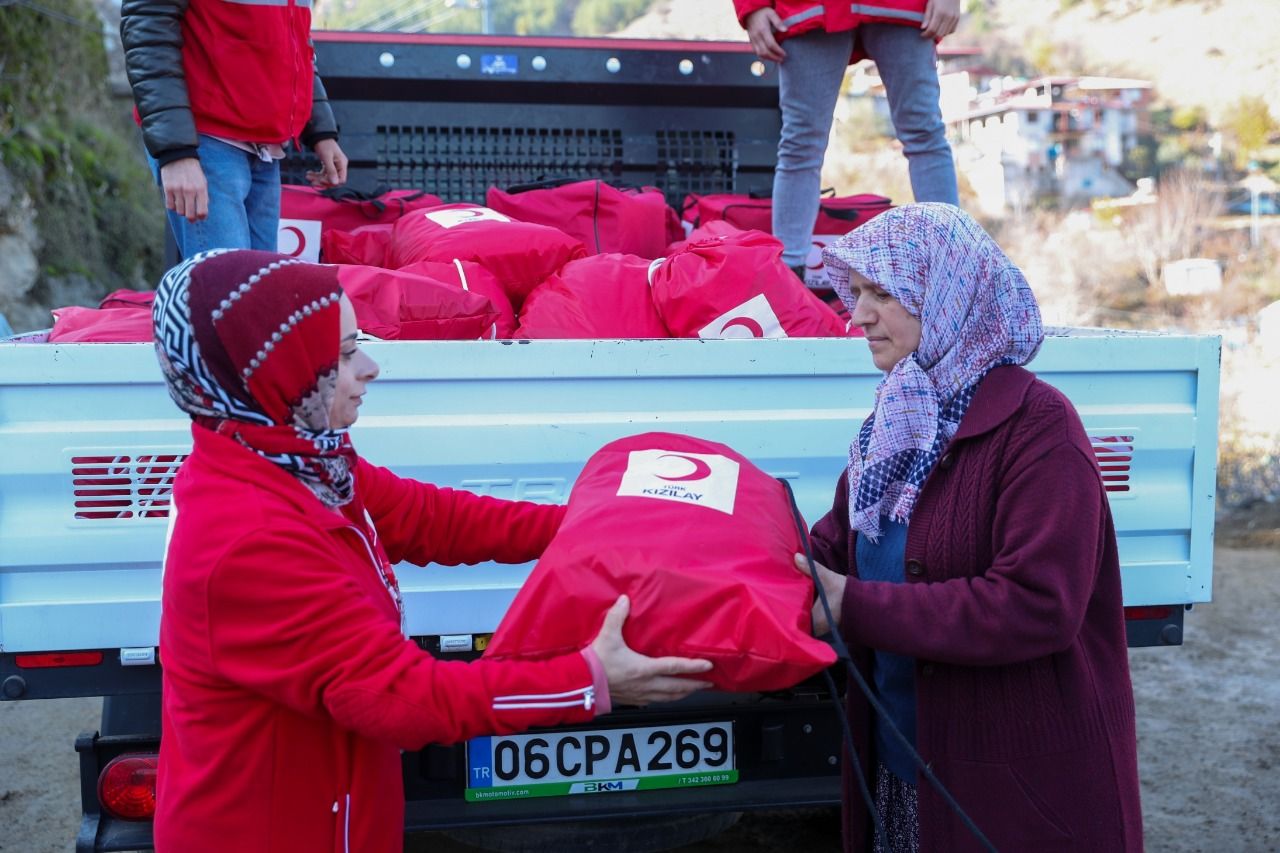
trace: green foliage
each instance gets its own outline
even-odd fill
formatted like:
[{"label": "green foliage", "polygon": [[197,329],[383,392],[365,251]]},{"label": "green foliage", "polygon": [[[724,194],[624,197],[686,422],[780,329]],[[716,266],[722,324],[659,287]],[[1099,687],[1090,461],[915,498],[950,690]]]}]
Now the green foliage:
[{"label": "green foliage", "polygon": [[1172,110],[1168,117],[1168,123],[1171,128],[1181,131],[1196,131],[1203,130],[1208,126],[1207,114],[1202,106],[1183,106]]},{"label": "green foliage", "polygon": [[106,55],[102,45],[101,25],[96,15],[84,0],[42,0],[41,5],[64,20],[47,17],[25,6],[8,6],[0,15],[0,137],[7,137],[25,122],[41,115],[52,102],[71,110],[89,105],[107,75]]},{"label": "green foliage", "polygon": [[572,25],[574,33],[580,35],[605,35],[616,31],[644,13],[649,5],[649,0],[581,0],[573,16]]},{"label": "green foliage", "polygon": [[46,280],[36,284],[39,291],[50,276],[85,275],[104,292],[123,286],[135,287],[156,281],[160,267],[164,222],[150,173],[143,162],[132,123],[122,117],[123,109],[111,103],[101,21],[87,0],[39,0],[45,15],[25,6],[10,6],[0,11],[0,161],[33,200],[41,242],[38,259]]},{"label": "green foliage", "polygon": [[1237,166],[1243,168],[1264,148],[1280,128],[1271,113],[1266,99],[1259,95],[1244,96],[1226,109],[1221,121],[1222,129],[1231,136],[1235,146]]}]

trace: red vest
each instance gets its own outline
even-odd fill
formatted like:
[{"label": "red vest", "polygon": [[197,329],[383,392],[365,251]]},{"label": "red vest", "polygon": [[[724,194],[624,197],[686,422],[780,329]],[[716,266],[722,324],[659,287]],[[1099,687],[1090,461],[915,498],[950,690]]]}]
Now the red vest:
[{"label": "red vest", "polygon": [[[824,0],[734,0],[736,14],[745,27],[745,19],[753,12],[761,8],[772,6],[789,29],[779,34],[780,40],[820,29],[830,33],[852,30],[865,23],[885,23],[906,25],[919,28],[923,21],[927,0]],[[855,54],[854,61],[861,55]]]},{"label": "red vest", "polygon": [[184,72],[192,111],[198,132],[249,142],[278,143],[298,137],[310,118],[314,75],[314,52],[310,42],[311,0],[190,0],[182,22]]}]

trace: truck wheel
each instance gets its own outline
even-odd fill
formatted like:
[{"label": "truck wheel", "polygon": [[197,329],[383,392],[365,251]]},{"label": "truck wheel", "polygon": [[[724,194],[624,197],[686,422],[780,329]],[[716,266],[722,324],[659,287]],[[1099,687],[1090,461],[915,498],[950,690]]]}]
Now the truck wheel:
[{"label": "truck wheel", "polygon": [[632,818],[518,826],[463,828],[444,832],[448,837],[468,845],[496,853],[561,853],[566,850],[592,850],[613,853],[657,853],[708,839],[726,830],[740,819],[741,812],[684,815],[666,818]]}]

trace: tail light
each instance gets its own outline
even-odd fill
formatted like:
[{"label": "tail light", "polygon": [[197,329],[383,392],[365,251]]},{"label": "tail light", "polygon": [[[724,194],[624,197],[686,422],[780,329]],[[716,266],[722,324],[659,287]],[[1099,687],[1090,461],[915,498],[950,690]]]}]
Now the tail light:
[{"label": "tail light", "polygon": [[114,817],[124,820],[139,821],[153,819],[156,809],[156,789],[158,756],[154,754],[124,754],[110,761],[100,775],[98,782],[98,797],[103,808]]},{"label": "tail light", "polygon": [[25,669],[68,667],[95,666],[102,663],[104,656],[101,651],[80,651],[76,652],[56,652],[21,654],[15,654],[14,660],[17,667]]}]

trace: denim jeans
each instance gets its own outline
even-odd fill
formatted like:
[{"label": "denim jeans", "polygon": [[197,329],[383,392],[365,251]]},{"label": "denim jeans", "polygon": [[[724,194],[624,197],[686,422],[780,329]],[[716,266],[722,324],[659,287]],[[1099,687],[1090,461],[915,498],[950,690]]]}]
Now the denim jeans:
[{"label": "denim jeans", "polygon": [[[208,185],[209,199],[208,218],[192,223],[171,211],[167,213],[180,257],[185,260],[202,251],[215,248],[246,248],[276,251],[280,208],[280,169],[278,160],[267,162],[248,152],[201,133],[199,137],[199,158]],[[148,154],[148,161],[158,184],[161,180],[158,163]]]},{"label": "denim jeans", "polygon": [[[784,243],[784,259],[791,267],[805,262],[818,209],[822,166],[839,91],[852,49],[854,33],[849,31],[831,34],[818,30],[782,42],[788,56],[780,65],[780,100],[783,123],[773,189],[773,233]],[[863,49],[875,61],[885,88],[895,132],[907,158],[914,201],[937,201],[958,204],[955,165],[941,116],[934,41],[922,38],[917,27],[891,24],[865,24],[858,31]]]}]

